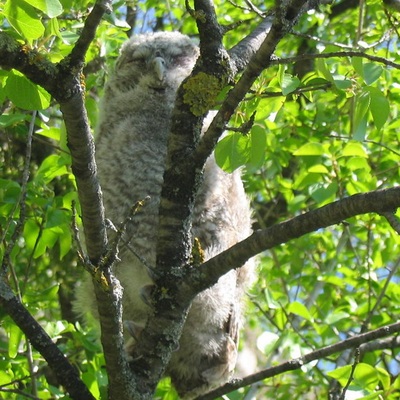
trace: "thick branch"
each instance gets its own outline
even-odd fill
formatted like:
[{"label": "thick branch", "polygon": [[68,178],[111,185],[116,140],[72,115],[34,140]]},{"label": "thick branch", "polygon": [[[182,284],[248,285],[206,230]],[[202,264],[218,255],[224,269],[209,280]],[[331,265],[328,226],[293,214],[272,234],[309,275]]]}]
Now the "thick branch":
[{"label": "thick branch", "polygon": [[363,194],[357,194],[301,215],[263,230],[256,231],[248,238],[206,262],[198,269],[199,277],[189,276],[189,286],[195,288],[198,293],[216,283],[220,277],[231,269],[240,267],[251,257],[271,248],[322,228],[337,224],[349,218],[368,213],[376,213],[395,212],[400,205],[400,187],[374,191]]},{"label": "thick branch", "polygon": [[228,81],[230,75],[228,55],[222,44],[223,32],[217,20],[213,4],[211,0],[195,0],[195,9],[190,11],[195,17],[199,29],[200,39],[200,57],[191,76],[184,83],[178,91],[171,122],[171,130],[168,140],[168,150],[159,213],[160,218],[157,248],[157,270],[170,270],[171,265],[179,266],[187,263],[191,254],[190,241],[190,217],[202,167],[194,164],[191,155],[199,139],[204,116],[213,105],[216,97]]},{"label": "thick branch", "polygon": [[[68,146],[70,150],[72,159],[72,169],[76,178],[78,193],[80,200],[87,252],[92,263],[104,269],[104,276],[108,282],[100,286],[94,279],[95,291],[96,295],[102,335],[102,342],[109,381],[109,399],[133,398],[134,386],[135,381],[128,366],[125,356],[122,332],[122,290],[118,282],[111,273],[112,263],[102,262],[107,250],[108,241],[105,226],[105,220],[101,189],[98,183],[96,165],[94,157],[94,144],[87,117],[82,90],[75,76],[75,88],[71,88],[75,95],[65,101],[60,101],[60,107],[63,114],[67,130]],[[87,23],[86,38],[76,45],[71,55],[72,61],[78,63],[89,45],[88,40],[94,35],[95,25],[99,23],[101,14],[107,7],[103,6],[111,2],[100,2],[100,6],[93,9],[95,17],[89,16]]]},{"label": "thick branch", "polygon": [[122,314],[121,310],[122,290],[119,284],[110,273],[111,264],[102,265],[101,261],[106,252],[108,241],[105,227],[104,212],[101,190],[97,178],[96,164],[94,157],[94,144],[87,117],[82,93],[67,101],[59,104],[63,115],[68,135],[67,137],[72,159],[72,169],[76,179],[82,214],[86,246],[89,258],[94,265],[105,267],[104,276],[107,280],[108,288],[106,292],[95,280],[94,283],[100,320],[102,337],[102,343],[110,382],[109,389],[110,399],[128,398],[134,382],[124,356],[124,349],[122,331]]},{"label": "thick branch", "polygon": [[54,372],[60,384],[65,387],[72,399],[81,400],[94,400],[93,396],[85,385],[80,379],[77,371],[70,363],[44,330],[26,309],[14,294],[9,286],[5,283],[3,279],[0,279],[0,304],[11,317],[18,327],[22,330],[33,346],[42,355]]},{"label": "thick branch", "polygon": [[52,63],[45,58],[40,56],[36,51],[33,51],[25,46],[23,46],[15,39],[10,36],[6,33],[0,31],[0,66],[2,69],[9,70],[13,68],[21,72],[22,73],[33,82],[41,86],[52,94],[57,92],[57,75],[58,73],[56,65]]},{"label": "thick branch", "polygon": [[390,337],[372,342],[365,343],[360,346],[360,356],[361,358],[367,353],[376,351],[381,350],[390,350],[392,351],[400,347],[400,336],[396,335],[397,336]]},{"label": "thick branch", "polygon": [[268,368],[257,373],[251,375],[242,379],[233,381],[217,389],[197,398],[196,400],[211,400],[237,389],[251,384],[286,372],[295,370],[310,362],[324,358],[351,348],[355,348],[365,343],[392,335],[400,332],[400,322],[382,327],[367,333],[361,334],[334,344],[309,353],[299,358],[290,360],[274,367]]},{"label": "thick branch", "polygon": [[218,53],[225,50],[222,44],[223,34],[223,30],[218,22],[213,3],[211,0],[194,0],[195,8],[195,16],[200,38],[200,50],[203,60],[207,65],[208,68],[213,68],[214,61],[221,61],[221,54]]},{"label": "thick branch", "polygon": [[88,255],[93,264],[97,264],[105,252],[107,241],[104,218],[105,219],[101,192],[97,177],[97,173],[94,155],[94,142],[90,129],[82,93],[79,93],[70,100],[59,104],[63,115],[68,135],[67,137],[68,145],[72,159],[72,170],[76,179],[78,192],[82,213],[82,217],[85,235],[85,239]]},{"label": "thick branch", "polygon": [[267,35],[271,28],[273,20],[273,16],[269,16],[264,19],[251,33],[228,51],[231,61],[231,68],[235,74],[244,70],[254,55],[259,49],[266,38]]}]

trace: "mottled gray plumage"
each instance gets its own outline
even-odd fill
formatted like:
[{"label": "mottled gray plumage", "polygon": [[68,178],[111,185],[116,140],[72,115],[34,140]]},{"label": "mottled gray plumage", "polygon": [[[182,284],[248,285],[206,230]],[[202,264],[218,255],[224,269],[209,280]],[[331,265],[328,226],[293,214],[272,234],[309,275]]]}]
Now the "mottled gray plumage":
[{"label": "mottled gray plumage", "polygon": [[[124,320],[131,321],[140,326],[145,324],[150,308],[140,299],[140,289],[151,283],[145,264],[154,268],[158,208],[164,169],[170,118],[177,90],[182,80],[190,74],[198,54],[198,49],[189,38],[178,33],[167,32],[136,36],[125,43],[112,75],[107,84],[100,111],[100,119],[96,142],[96,156],[100,181],[103,191],[107,217],[116,227],[125,219],[134,203],[150,195],[150,199],[128,226],[124,241],[130,243],[121,246],[119,256],[121,260],[116,267],[116,274],[124,288],[123,313]],[[238,332],[241,310],[241,299],[252,274],[254,263],[250,262],[240,269],[231,271],[220,279],[216,285],[200,294],[194,300],[181,337],[179,350],[173,353],[167,372],[180,395],[187,400],[228,380],[236,363]],[[193,236],[199,239],[207,259],[221,252],[249,235],[251,231],[249,202],[244,192],[239,172],[227,174],[216,166],[211,156],[205,167],[204,180],[197,197],[193,218]],[[94,307],[94,298],[89,281],[78,288],[76,308],[82,313]]]}]

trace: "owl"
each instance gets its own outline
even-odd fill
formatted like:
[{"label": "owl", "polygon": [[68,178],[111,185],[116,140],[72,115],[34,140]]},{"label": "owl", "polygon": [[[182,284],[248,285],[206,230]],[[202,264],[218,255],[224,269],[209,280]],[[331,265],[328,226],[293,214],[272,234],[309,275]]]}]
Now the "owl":
[{"label": "owl", "polygon": [[[148,271],[155,268],[158,213],[167,149],[167,144],[171,116],[178,87],[190,73],[199,54],[199,50],[188,37],[176,32],[157,32],[133,37],[124,44],[108,81],[101,104],[96,140],[96,156],[99,180],[102,187],[107,218],[116,226],[126,219],[132,206],[138,201],[150,198],[128,224],[119,251],[120,260],[115,267],[115,273],[124,288],[123,301],[123,320],[134,322],[135,326],[144,326],[152,309],[141,299],[141,289],[152,283]],[[227,381],[231,376],[236,362],[238,338],[243,295],[252,277],[254,265],[252,260],[237,270],[232,270],[220,278],[214,286],[197,295],[192,304],[184,326],[178,350],[174,352],[166,371],[181,398],[188,399],[193,398]],[[219,168],[211,155],[204,168],[204,178],[196,198],[192,219],[192,237],[199,241],[207,260],[251,234],[251,215],[249,201],[245,193],[239,171],[229,174]],[[92,285],[89,279],[78,288],[75,309],[82,314],[96,309]]]}]

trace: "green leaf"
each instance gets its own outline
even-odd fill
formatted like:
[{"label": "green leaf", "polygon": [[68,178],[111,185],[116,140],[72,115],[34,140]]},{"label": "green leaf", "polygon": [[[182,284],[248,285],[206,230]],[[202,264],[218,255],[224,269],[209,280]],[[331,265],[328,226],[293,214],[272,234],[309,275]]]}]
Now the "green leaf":
[{"label": "green leaf", "polygon": [[45,127],[47,128],[41,130],[37,130],[35,133],[45,137],[47,137],[57,141],[60,141],[61,131],[60,133],[60,128],[54,128],[56,127],[49,128]]},{"label": "green leaf", "polygon": [[344,90],[349,88],[352,86],[352,82],[344,77],[340,77],[342,78],[335,78],[334,81],[335,86],[339,89]]},{"label": "green leaf", "polygon": [[[57,298],[57,294],[59,290],[59,284],[55,284],[51,286],[44,289],[39,292],[26,292],[23,296],[23,302],[29,304],[36,304],[34,305],[40,304],[43,298],[52,298],[56,299]],[[62,323],[60,322],[55,322],[58,323]]]},{"label": "green leaf", "polygon": [[67,166],[67,160],[63,157],[55,154],[47,157],[42,163],[37,173],[37,179],[43,179],[45,183],[51,182],[54,178],[68,173]]},{"label": "green leaf", "polygon": [[332,325],[341,320],[350,318],[349,317],[349,315],[347,312],[339,311],[334,311],[328,315],[325,319],[325,323],[328,325]]},{"label": "green leaf", "polygon": [[334,80],[331,74],[326,65],[325,60],[321,59],[317,59],[316,62],[317,71],[327,80],[330,82],[333,82]]},{"label": "green leaf", "polygon": [[56,36],[62,39],[61,30],[59,23],[57,18],[51,18],[49,22],[46,27],[46,33],[44,34],[51,36]]},{"label": "green leaf", "polygon": [[48,108],[50,104],[51,96],[46,90],[30,81],[21,73],[15,70],[11,70],[6,82],[5,91],[8,98],[18,107],[28,110],[40,110]]},{"label": "green leaf", "polygon": [[47,249],[49,249],[53,248],[57,241],[59,237],[59,235],[53,232],[51,228],[49,229],[44,229],[41,236],[34,253],[33,258],[37,258],[41,256],[45,253]]},{"label": "green leaf", "polygon": [[246,163],[248,168],[256,169],[260,168],[263,164],[265,159],[266,143],[266,138],[267,134],[266,132],[266,128],[258,125],[255,125],[252,129],[249,137],[250,141],[249,146],[250,144],[250,151],[248,159]]},{"label": "green leaf", "polygon": [[53,18],[58,16],[59,15],[63,12],[63,8],[61,3],[57,0],[24,0],[28,3],[34,7],[40,10],[48,16],[49,18]]},{"label": "green leaf", "polygon": [[356,109],[354,121],[354,128],[353,137],[356,139],[362,140],[365,138],[367,121],[367,114],[369,110],[371,100],[369,91],[366,89],[364,89],[359,96],[356,97]]},{"label": "green leaf", "polygon": [[32,219],[27,219],[27,220],[24,226],[24,237],[27,248],[31,250],[35,248],[34,247],[39,236],[40,232],[40,228],[39,224],[36,220]]},{"label": "green leaf", "polygon": [[354,380],[360,387],[367,388],[371,390],[375,389],[375,388],[379,381],[379,377],[378,372],[374,367],[368,364],[364,363],[359,363],[356,367],[354,374]]},{"label": "green leaf", "polygon": [[357,157],[353,156],[348,159],[345,165],[351,171],[362,170],[368,173],[370,173],[371,169],[366,158],[362,157]]},{"label": "green leaf", "polygon": [[17,356],[19,347],[23,334],[22,332],[16,324],[11,324],[9,328],[9,337],[8,350],[8,354],[10,358],[14,358]]},{"label": "green leaf", "polygon": [[360,95],[356,97],[356,106],[357,104],[356,111],[356,121],[362,119],[367,113],[369,109],[370,103],[370,95],[369,90],[365,89],[360,93]]},{"label": "green leaf", "polygon": [[13,374],[11,372],[7,371],[0,370],[0,386],[7,385],[12,381],[15,380],[12,378],[14,378]]},{"label": "green leaf", "polygon": [[279,302],[275,301],[271,292],[267,287],[265,290],[264,288],[265,302],[269,309],[276,309],[280,308],[280,306]]},{"label": "green leaf", "polygon": [[49,207],[47,211],[46,218],[46,228],[52,228],[57,227],[63,224],[68,223],[69,219],[65,210],[55,209],[56,208]]},{"label": "green leaf", "polygon": [[308,167],[308,172],[311,173],[328,174],[329,174],[329,171],[327,167],[322,164],[316,164],[318,165],[314,165],[309,168]]},{"label": "green leaf", "polygon": [[352,142],[347,143],[340,154],[340,156],[344,156],[355,157],[353,156],[368,158],[368,156],[363,146],[360,142],[350,141]]},{"label": "green leaf", "polygon": [[386,122],[389,116],[390,110],[389,101],[381,91],[373,87],[369,87],[368,90],[370,94],[370,110],[375,124],[378,130],[380,130]]},{"label": "green leaf", "polygon": [[361,57],[355,57],[351,58],[351,63],[356,72],[363,78],[364,77],[363,58]]},{"label": "green leaf", "polygon": [[349,378],[351,373],[352,367],[353,366],[347,365],[346,366],[340,367],[332,371],[327,371],[327,375],[335,379],[344,387],[348,381]]},{"label": "green leaf", "polygon": [[353,132],[353,139],[361,141],[365,140],[365,138],[367,134],[367,115],[364,115],[364,116],[361,120],[357,121],[357,123]]},{"label": "green leaf", "polygon": [[366,84],[369,85],[376,81],[381,75],[383,70],[382,66],[374,63],[367,63],[363,65],[363,69],[364,73],[363,77]]},{"label": "green leaf", "polygon": [[215,158],[217,163],[224,171],[228,172],[232,172],[236,169],[243,165],[247,162],[249,154],[248,142],[249,142],[248,138],[244,136],[240,133],[233,133],[223,138],[217,145],[215,151]]},{"label": "green leaf", "polygon": [[10,24],[19,34],[25,38],[30,42],[33,40],[43,36],[45,29],[44,25],[41,22],[35,9],[29,4],[22,0],[7,0],[3,12],[5,16]]},{"label": "green leaf", "polygon": [[[69,229],[69,225],[64,225],[63,232],[60,236],[59,239],[59,243],[60,253],[59,257],[61,261],[67,253],[71,250],[72,243],[72,239],[71,234]],[[67,228],[64,227],[67,226]]]},{"label": "green leaf", "polygon": [[292,92],[298,88],[300,84],[300,80],[296,77],[288,74],[284,74],[281,84],[282,94],[286,96],[287,95]]},{"label": "green leaf", "polygon": [[311,142],[305,144],[295,151],[293,153],[294,156],[310,156],[323,155],[326,153],[322,144],[317,142]]},{"label": "green leaf", "polygon": [[0,118],[0,127],[6,127],[16,125],[21,122],[26,121],[26,115],[21,113],[14,113],[16,114],[6,115],[1,115]]},{"label": "green leaf", "polygon": [[391,378],[389,373],[384,369],[380,367],[376,367],[376,370],[378,374],[379,378],[379,379],[382,384],[383,389],[388,390],[390,386]]},{"label": "green leaf", "polygon": [[307,320],[308,321],[313,322],[313,318],[306,307],[302,303],[295,301],[291,303],[290,303],[287,309],[287,312],[290,313],[295,314]]},{"label": "green leaf", "polygon": [[314,77],[314,76],[308,79],[306,78],[303,83],[305,88],[308,87],[320,86],[329,84],[331,82],[321,77]]},{"label": "green leaf", "polygon": [[[379,381],[378,376],[378,372],[375,368],[368,364],[364,363],[358,363],[354,372],[353,379],[354,384],[360,387],[371,390],[375,388]],[[336,369],[327,373],[327,375],[339,381],[339,382],[344,387],[347,383],[351,373],[352,367],[351,365],[347,365]]]},{"label": "green leaf", "polygon": [[316,184],[317,189],[313,190],[313,188],[311,188],[311,196],[314,200],[318,202],[320,206],[324,203],[328,201],[332,201],[336,197],[337,189],[338,191],[338,186],[336,182],[332,182],[327,187],[323,186],[322,188],[320,184]]}]

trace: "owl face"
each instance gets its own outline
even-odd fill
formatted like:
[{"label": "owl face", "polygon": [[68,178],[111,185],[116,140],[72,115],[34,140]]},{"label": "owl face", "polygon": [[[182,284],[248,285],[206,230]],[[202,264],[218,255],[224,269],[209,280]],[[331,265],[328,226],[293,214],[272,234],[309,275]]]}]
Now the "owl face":
[{"label": "owl face", "polygon": [[147,94],[163,94],[168,91],[176,91],[183,79],[189,75],[193,67],[198,55],[198,49],[188,37],[176,32],[162,32],[136,36],[132,38],[122,46],[121,54],[116,63],[115,72],[116,82],[120,90],[126,91],[134,88],[139,89],[146,90]]}]

